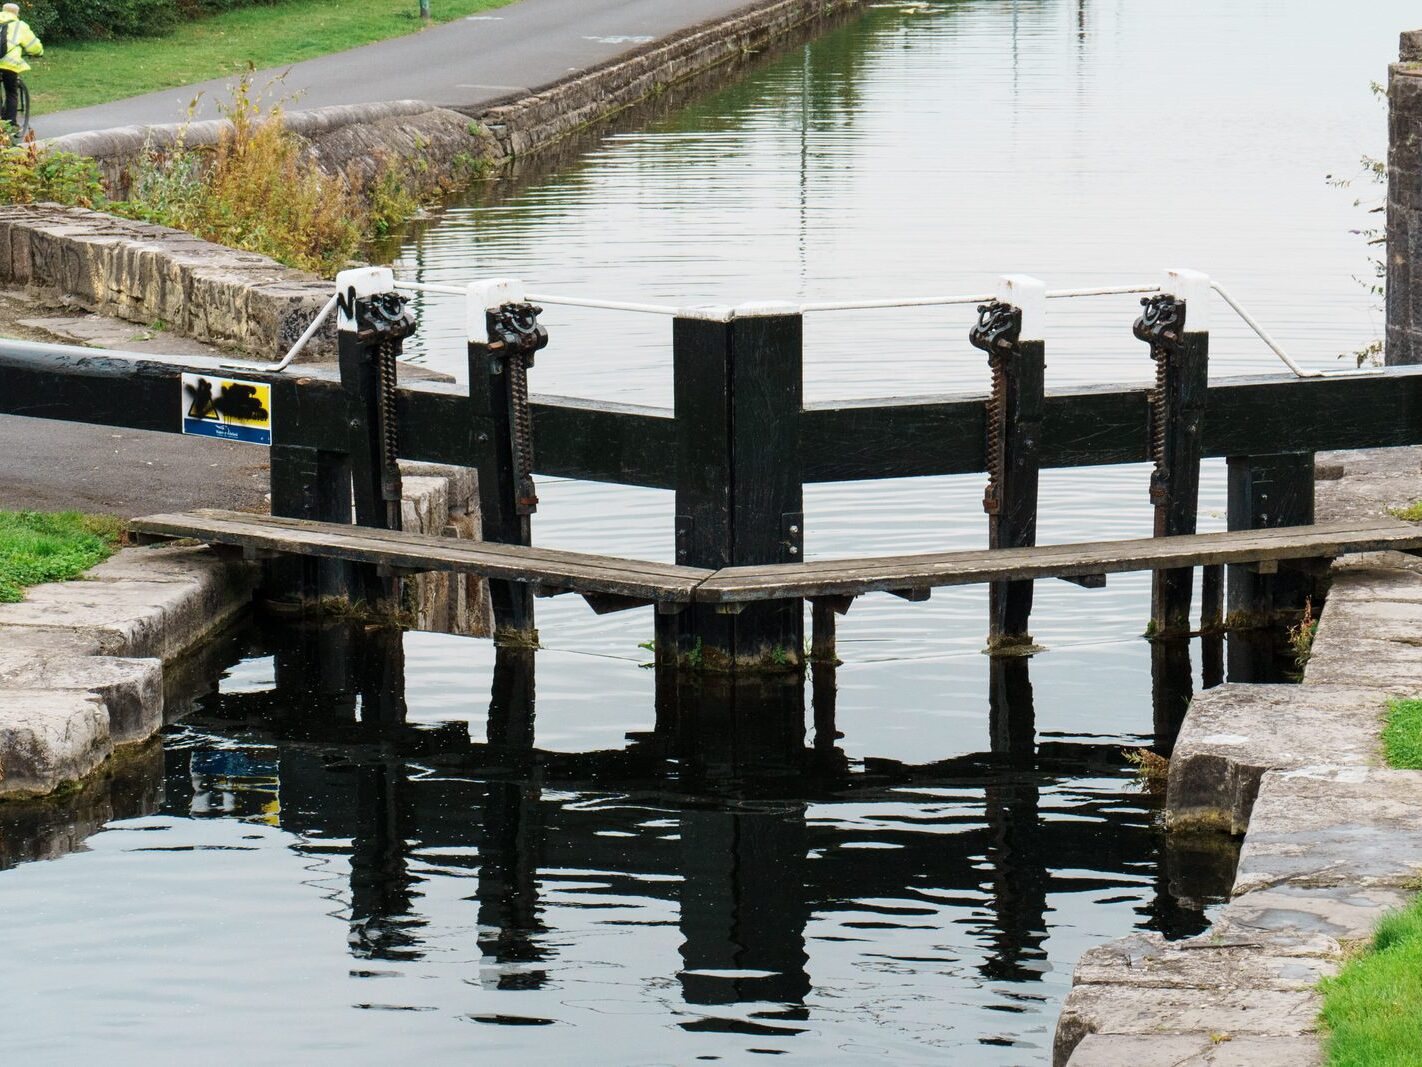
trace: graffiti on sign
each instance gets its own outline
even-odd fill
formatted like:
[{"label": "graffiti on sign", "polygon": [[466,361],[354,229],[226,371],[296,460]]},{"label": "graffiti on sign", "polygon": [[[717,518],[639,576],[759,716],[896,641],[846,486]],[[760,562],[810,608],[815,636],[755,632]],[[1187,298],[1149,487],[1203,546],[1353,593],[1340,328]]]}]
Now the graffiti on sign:
[{"label": "graffiti on sign", "polygon": [[272,438],[271,388],[268,383],[245,381],[184,372],[182,376],[182,433],[270,446]]}]

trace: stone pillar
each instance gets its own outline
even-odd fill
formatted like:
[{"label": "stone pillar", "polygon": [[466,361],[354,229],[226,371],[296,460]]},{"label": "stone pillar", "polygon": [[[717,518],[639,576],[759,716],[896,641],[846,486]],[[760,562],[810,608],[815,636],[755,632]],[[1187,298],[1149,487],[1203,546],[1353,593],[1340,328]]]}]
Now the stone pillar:
[{"label": "stone pillar", "polygon": [[1388,81],[1389,117],[1388,180],[1386,221],[1387,233],[1385,362],[1390,365],[1422,363],[1422,292],[1414,292],[1414,284],[1422,285],[1422,29],[1401,33],[1398,62],[1390,66]]}]

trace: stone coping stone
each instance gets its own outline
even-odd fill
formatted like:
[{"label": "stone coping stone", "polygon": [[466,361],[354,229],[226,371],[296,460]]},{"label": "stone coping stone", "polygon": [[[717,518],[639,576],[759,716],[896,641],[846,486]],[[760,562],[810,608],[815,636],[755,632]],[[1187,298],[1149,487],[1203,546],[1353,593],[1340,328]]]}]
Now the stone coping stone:
[{"label": "stone coping stone", "polygon": [[1243,846],[1233,892],[1237,895],[1286,884],[1303,887],[1416,888],[1422,865],[1422,773],[1363,766],[1268,772],[1263,778]]},{"label": "stone coping stone", "polygon": [[1117,984],[1075,986],[1065,999],[1053,1045],[1053,1067],[1077,1063],[1073,1055],[1078,1045],[1090,1034],[1160,1038],[1175,1034],[1221,1033],[1234,1036],[1309,1041],[1314,1046],[1319,997],[1313,990],[1221,987],[1155,988],[1144,989]]},{"label": "stone coping stone", "polygon": [[1284,885],[1240,893],[1220,911],[1212,930],[1223,937],[1268,936],[1272,952],[1286,951],[1288,943],[1296,946],[1296,951],[1341,955],[1346,945],[1370,938],[1378,922],[1388,913],[1406,905],[1416,895],[1412,890],[1392,887],[1318,886]]},{"label": "stone coping stone", "polygon": [[1369,569],[1346,570],[1335,576],[1326,609],[1322,613],[1305,674],[1306,686],[1343,685],[1376,689],[1384,697],[1422,695],[1422,575],[1406,570]]},{"label": "stone coping stone", "polygon": [[207,548],[125,548],[78,580],[31,587],[20,603],[0,605],[0,797],[44,796],[95,771],[113,752],[116,745],[136,744],[152,736],[163,725],[165,705],[164,660],[174,660],[232,620],[249,602],[259,574],[257,565],[225,561]]},{"label": "stone coping stone", "polygon": [[1364,766],[1377,762],[1380,748],[1378,737],[1386,702],[1383,696],[1372,690],[1319,685],[1310,687],[1230,683],[1204,691],[1193,699],[1171,756],[1165,813],[1166,825],[1172,829],[1215,828],[1242,835],[1248,826],[1261,779],[1268,770],[1291,770],[1328,765]]},{"label": "stone coping stone", "polygon": [[163,664],[159,658],[125,658],[57,653],[42,649],[13,650],[0,645],[0,709],[4,704],[4,691],[10,689],[35,689],[66,690],[95,693],[103,700],[108,711],[110,739],[116,745],[145,740],[163,725]]},{"label": "stone coping stone", "polygon": [[0,797],[45,795],[64,782],[81,779],[99,767],[112,752],[107,711],[102,698],[96,694],[66,690],[0,689]]},{"label": "stone coping stone", "polygon": [[1079,960],[1073,976],[1075,985],[1123,984],[1140,989],[1176,989],[1233,987],[1284,990],[1311,990],[1321,978],[1337,973],[1337,960],[1330,957],[1339,946],[1329,939],[1274,939],[1270,934],[1242,929],[1213,932],[1185,940],[1171,941],[1156,933],[1139,933],[1088,949]]},{"label": "stone coping stone", "polygon": [[95,581],[78,580],[31,587],[21,603],[0,605],[0,626],[22,628],[54,634],[70,631],[96,641],[102,654],[170,659],[199,641],[246,605],[257,580],[256,568],[239,563],[226,563],[208,551],[205,559],[194,555],[185,560],[190,576],[185,578],[167,568],[170,562],[157,553],[152,558],[158,577],[118,577],[138,561],[136,556],[125,557]]},{"label": "stone coping stone", "polygon": [[1313,1036],[1290,1037],[1275,1035],[1264,1037],[1202,1030],[1197,1032],[1146,1035],[1094,1034],[1086,1036],[1077,1047],[1070,1060],[1071,1067],[1282,1067],[1316,1067],[1323,1062],[1317,1040]]}]

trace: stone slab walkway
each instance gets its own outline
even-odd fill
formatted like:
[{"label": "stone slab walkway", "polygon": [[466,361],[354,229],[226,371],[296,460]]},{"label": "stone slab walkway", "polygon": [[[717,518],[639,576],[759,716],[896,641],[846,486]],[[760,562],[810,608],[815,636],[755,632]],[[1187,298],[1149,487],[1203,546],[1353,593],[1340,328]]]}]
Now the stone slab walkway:
[{"label": "stone slab walkway", "polygon": [[[1053,1063],[1072,1067],[1212,1065],[1302,1067],[1323,1062],[1317,1026],[1319,980],[1336,972],[1349,946],[1367,939],[1382,916],[1414,897],[1422,870],[1422,773],[1382,768],[1380,733],[1389,697],[1422,695],[1422,565],[1413,557],[1383,552],[1338,563],[1302,685],[1222,685],[1193,700],[1172,755],[1166,821],[1175,830],[1213,829],[1245,834],[1230,900],[1204,935],[1173,943],[1154,935],[1136,935],[1090,950],[1081,958],[1057,1028]],[[1319,457],[1342,477],[1319,483],[1318,511],[1320,522],[1378,514],[1422,496],[1422,449],[1397,449]]]}]

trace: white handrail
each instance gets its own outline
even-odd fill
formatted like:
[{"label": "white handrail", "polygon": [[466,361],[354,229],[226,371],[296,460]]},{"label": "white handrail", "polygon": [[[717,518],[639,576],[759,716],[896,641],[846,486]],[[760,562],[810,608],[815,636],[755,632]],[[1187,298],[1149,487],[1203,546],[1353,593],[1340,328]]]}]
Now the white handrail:
[{"label": "white handrail", "polygon": [[526,297],[529,301],[544,304],[613,310],[669,316],[681,315],[684,309],[672,306],[588,298],[571,297],[548,294],[527,293]]},{"label": "white handrail", "polygon": [[1296,376],[1305,378],[1324,377],[1323,372],[1315,370],[1303,370],[1258,322],[1216,281],[1211,279],[1210,286],[1239,316]]},{"label": "white handrail", "polygon": [[335,308],[338,302],[338,297],[333,295],[321,309],[307,328],[279,362],[262,366],[261,370],[268,372],[278,373],[284,370],[306,346]]},{"label": "white handrail", "polygon": [[862,301],[822,302],[808,303],[800,305],[800,312],[807,313],[926,306],[938,306],[985,303],[993,301],[995,297],[991,294],[936,296],[890,298]]},{"label": "white handrail", "polygon": [[1154,293],[1160,291],[1160,285],[1130,285],[1126,286],[1096,287],[1072,289],[1048,290],[1045,294],[1046,299],[1056,299]]},{"label": "white handrail", "polygon": [[397,280],[394,284],[396,289],[415,292],[426,292],[460,296],[467,295],[467,287],[463,287],[431,283],[404,281]]},{"label": "white handrail", "polygon": [[[996,298],[991,294],[962,294],[958,295],[913,296],[863,300],[809,302],[788,306],[803,314],[843,311],[979,304],[991,302]],[[687,315],[692,309],[674,306],[528,292],[527,299],[543,304],[623,311],[668,316]],[[1211,277],[1208,284],[1244,322],[1296,376],[1310,378],[1323,376],[1323,372],[1301,368],[1285,350],[1238,302],[1223,286]],[[1065,299],[1154,293],[1161,291],[1161,285],[1121,285],[1049,290],[1044,293],[1046,299]],[[466,296],[467,288],[457,286],[397,280],[396,289]],[[311,329],[281,363],[265,369],[280,370],[287,365],[330,309],[328,305]]]}]

